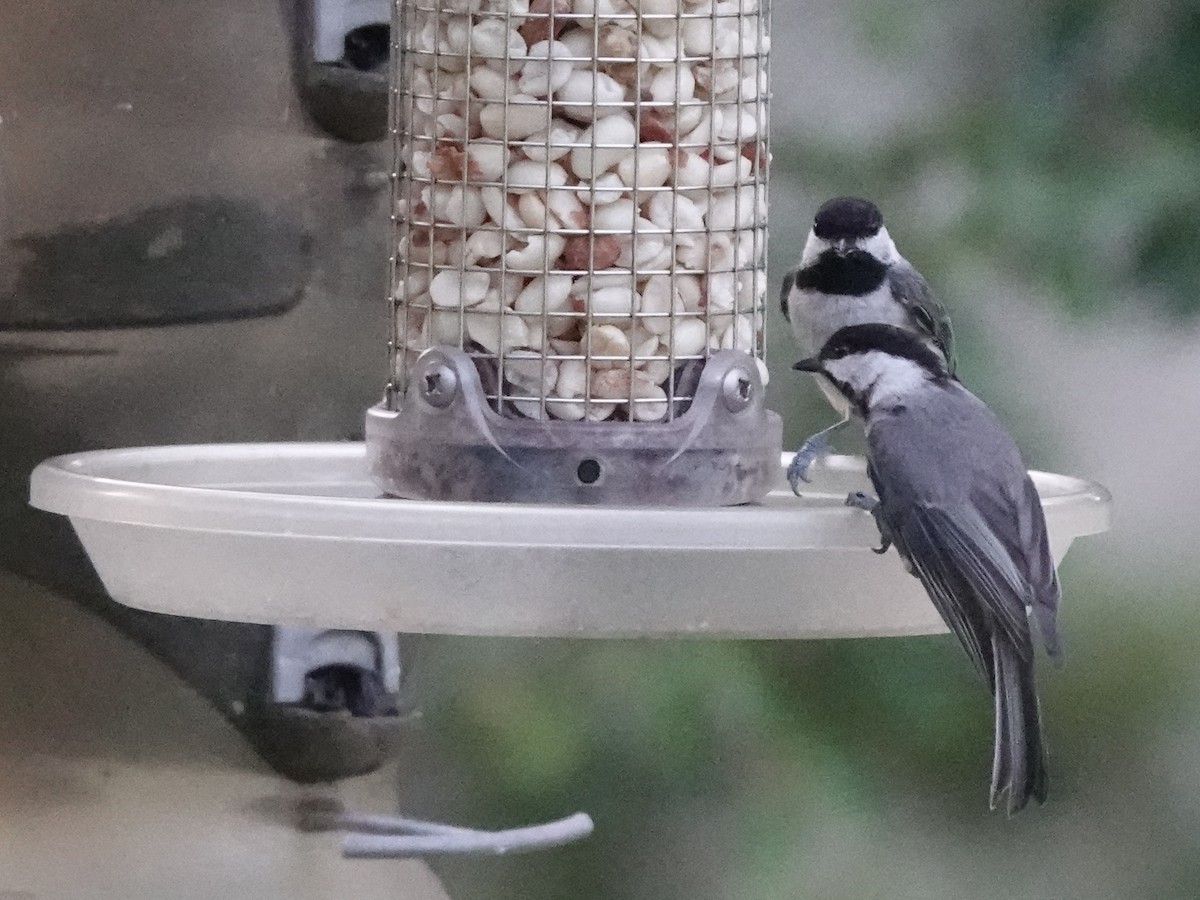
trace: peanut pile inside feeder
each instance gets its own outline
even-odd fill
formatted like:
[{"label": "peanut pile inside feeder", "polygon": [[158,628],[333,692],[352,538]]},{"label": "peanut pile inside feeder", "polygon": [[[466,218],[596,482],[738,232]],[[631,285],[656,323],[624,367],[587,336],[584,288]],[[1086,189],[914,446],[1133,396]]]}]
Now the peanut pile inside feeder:
[{"label": "peanut pile inside feeder", "polygon": [[767,51],[766,21],[755,0],[445,0],[402,0],[402,52],[396,95],[401,167],[397,186],[396,365],[399,380],[420,350],[441,344],[463,348],[475,357],[488,398],[500,413],[534,418],[659,421],[686,410],[703,358],[719,349],[741,349],[756,358],[765,383],[762,328],[765,295]]}]

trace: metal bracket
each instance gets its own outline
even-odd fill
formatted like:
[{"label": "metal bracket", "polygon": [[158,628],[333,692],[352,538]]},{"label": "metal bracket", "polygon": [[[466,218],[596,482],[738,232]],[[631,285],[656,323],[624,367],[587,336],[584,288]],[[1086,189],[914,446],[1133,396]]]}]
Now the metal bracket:
[{"label": "metal bracket", "polygon": [[415,363],[405,395],[395,411],[378,406],[369,410],[365,429],[370,473],[386,494],[416,499],[640,506],[723,506],[757,501],[767,494],[776,481],[782,441],[781,419],[764,406],[764,391],[754,359],[740,351],[720,351],[706,361],[689,408],[669,422],[555,422],[502,416],[489,406],[472,357],[453,347],[427,349]]}]

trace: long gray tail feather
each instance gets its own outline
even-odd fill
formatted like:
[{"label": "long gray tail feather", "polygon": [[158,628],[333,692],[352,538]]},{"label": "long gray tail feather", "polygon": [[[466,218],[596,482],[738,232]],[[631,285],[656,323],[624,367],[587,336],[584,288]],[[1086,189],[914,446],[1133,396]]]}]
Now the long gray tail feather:
[{"label": "long gray tail feather", "polygon": [[1023,661],[1003,637],[992,636],[995,700],[995,743],[990,802],[995,809],[1003,800],[1010,816],[1024,808],[1031,797],[1042,803],[1046,799],[1048,784],[1045,747],[1043,741],[1032,661]]}]

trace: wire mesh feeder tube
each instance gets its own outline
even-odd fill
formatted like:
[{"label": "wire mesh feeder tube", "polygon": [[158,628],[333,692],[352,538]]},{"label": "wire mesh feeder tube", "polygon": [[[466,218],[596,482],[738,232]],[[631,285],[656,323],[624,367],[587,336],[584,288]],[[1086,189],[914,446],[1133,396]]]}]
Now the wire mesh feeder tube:
[{"label": "wire mesh feeder tube", "polygon": [[[368,420],[373,469],[387,492],[426,498],[529,500],[549,495],[602,502],[721,504],[757,499],[769,490],[780,443],[780,421],[762,406],[767,189],[767,11],[763,0],[396,0],[392,98],[396,157],[391,374],[385,402]],[[511,478],[513,461],[531,451],[531,433],[567,461],[607,453],[611,464],[578,496],[580,471],[564,464],[534,466],[542,474],[570,472],[569,483],[528,494],[525,478]],[[430,406],[423,353],[439,348],[471,413],[451,428],[437,429]],[[724,452],[726,470],[740,474],[719,495],[689,478],[646,485],[648,458],[677,463],[702,447],[706,470]],[[715,404],[700,404],[700,385],[732,372],[740,356],[750,393],[736,431],[708,421]],[[451,478],[457,460],[474,472],[489,459],[496,472],[465,480],[483,491],[463,496],[462,479]],[[409,455],[437,431],[437,478]],[[723,431],[727,447],[696,437],[707,430]],[[706,379],[715,355],[725,351],[725,370]],[[468,359],[476,378],[455,368]]]}]

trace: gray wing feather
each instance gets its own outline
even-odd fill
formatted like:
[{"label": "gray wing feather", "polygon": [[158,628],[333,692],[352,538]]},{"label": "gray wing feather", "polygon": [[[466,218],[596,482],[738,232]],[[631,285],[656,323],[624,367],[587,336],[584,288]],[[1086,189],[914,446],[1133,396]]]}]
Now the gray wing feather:
[{"label": "gray wing feather", "polygon": [[888,274],[889,285],[894,298],[908,309],[922,332],[930,337],[946,359],[948,369],[952,375],[955,369],[951,323],[947,311],[936,298],[924,277],[908,262],[901,259],[889,267]]},{"label": "gray wing feather", "polygon": [[920,519],[914,519],[899,532],[892,533],[899,552],[911,562],[914,572],[925,588],[939,614],[959,641],[975,668],[994,687],[994,672],[990,636],[980,610],[965,606],[956,592],[955,580],[948,572],[935,538]]},{"label": "gray wing feather", "polygon": [[1027,592],[1027,601],[1031,607],[1048,656],[1060,661],[1062,653],[1057,626],[1057,615],[1061,592],[1050,547],[1040,498],[1032,481],[1024,469],[1015,467],[1006,473],[992,472],[999,477],[981,479],[971,492],[969,505],[986,521],[992,523],[991,530],[1019,571],[1018,575]]},{"label": "gray wing feather", "polygon": [[957,571],[971,592],[989,614],[997,630],[1004,634],[1018,650],[1023,661],[1033,658],[1026,604],[1030,593],[1027,585],[1001,542],[975,510],[956,510],[952,512],[932,506],[916,510],[916,517],[923,520],[936,545],[943,549],[939,561],[951,572]]},{"label": "gray wing feather", "polygon": [[890,444],[877,445],[877,432],[868,436],[873,448],[868,465],[868,475],[879,499],[881,515],[899,554],[910,563],[912,572],[922,583],[939,614],[956,637],[979,673],[994,687],[994,669],[991,647],[991,631],[980,604],[967,603],[963,585],[953,560],[947,557],[946,549],[939,537],[935,525],[907,490],[909,486],[904,476],[903,458],[896,458],[885,450]]},{"label": "gray wing feather", "polygon": [[973,663],[990,680],[993,675],[990,647],[991,635],[1001,634],[1024,662],[1033,659],[1029,625],[1025,610],[1026,587],[1007,553],[986,525],[957,510],[952,513],[934,506],[916,506],[906,510],[902,520],[891,527],[899,550],[909,559],[939,612],[963,645]]},{"label": "gray wing feather", "polygon": [[1041,501],[1031,478],[1026,476],[1023,487],[1025,501],[1019,505],[1021,512],[1019,527],[1023,558],[1027,561],[1029,583],[1033,591],[1033,608],[1039,631],[1049,656],[1056,660],[1061,660],[1062,652],[1057,626],[1057,616],[1061,595],[1061,590],[1049,544],[1044,514],[1041,509]]}]

